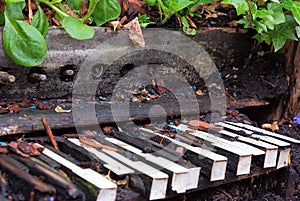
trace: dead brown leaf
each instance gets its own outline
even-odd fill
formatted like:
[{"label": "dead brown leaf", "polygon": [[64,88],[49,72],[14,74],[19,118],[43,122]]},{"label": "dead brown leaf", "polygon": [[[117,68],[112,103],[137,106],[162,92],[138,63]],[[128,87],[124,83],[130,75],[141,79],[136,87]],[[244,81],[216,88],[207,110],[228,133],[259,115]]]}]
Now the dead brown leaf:
[{"label": "dead brown leaf", "polygon": [[40,155],[40,153],[36,148],[35,146],[32,146],[32,144],[25,141],[20,141],[22,142],[19,142],[18,146],[17,146],[19,150],[20,150],[25,154],[27,154],[31,156],[35,156]]},{"label": "dead brown leaf", "polygon": [[72,10],[67,4],[63,4],[63,5],[67,11],[68,15],[75,17],[78,17],[76,13],[72,11]]},{"label": "dead brown leaf", "polygon": [[120,29],[122,25],[121,25],[120,21],[111,21],[110,20],[109,25],[111,28],[112,26],[115,33],[116,29]]},{"label": "dead brown leaf", "polygon": [[40,102],[37,102],[36,105],[37,108],[41,110],[49,110],[50,108],[46,105]]},{"label": "dead brown leaf", "polygon": [[124,24],[124,28],[129,29],[129,37],[132,41],[134,44],[139,45],[144,48],[145,47],[145,43],[141,28],[137,17],[135,19],[125,25]]},{"label": "dead brown leaf", "polygon": [[84,0],[81,2],[80,13],[80,17],[84,17],[88,12],[88,4],[89,6],[88,0]]},{"label": "dead brown leaf", "polygon": [[22,157],[26,157],[26,158],[30,157],[30,155],[23,153],[20,149],[19,151],[19,147],[18,149],[19,142],[13,141],[9,143],[8,146],[12,151],[22,156]]},{"label": "dead brown leaf", "polygon": [[0,152],[1,154],[5,154],[9,152],[8,151],[7,147],[1,146],[0,147]]},{"label": "dead brown leaf", "polygon": [[13,103],[13,104],[8,105],[7,109],[9,110],[9,113],[15,114],[20,112],[20,107],[17,103]]}]

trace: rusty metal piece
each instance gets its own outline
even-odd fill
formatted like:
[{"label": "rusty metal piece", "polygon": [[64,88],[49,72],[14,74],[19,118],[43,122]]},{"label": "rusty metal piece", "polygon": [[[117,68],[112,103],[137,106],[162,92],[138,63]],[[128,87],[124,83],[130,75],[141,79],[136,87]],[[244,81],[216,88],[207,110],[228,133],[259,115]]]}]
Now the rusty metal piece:
[{"label": "rusty metal piece", "polygon": [[41,118],[41,120],[48,136],[53,146],[56,150],[59,150],[58,146],[51,130],[51,129],[47,123],[45,118]]},{"label": "rusty metal piece", "polygon": [[2,71],[0,71],[0,83],[3,84],[11,83],[15,82],[16,79],[15,76],[9,74],[9,73]]}]

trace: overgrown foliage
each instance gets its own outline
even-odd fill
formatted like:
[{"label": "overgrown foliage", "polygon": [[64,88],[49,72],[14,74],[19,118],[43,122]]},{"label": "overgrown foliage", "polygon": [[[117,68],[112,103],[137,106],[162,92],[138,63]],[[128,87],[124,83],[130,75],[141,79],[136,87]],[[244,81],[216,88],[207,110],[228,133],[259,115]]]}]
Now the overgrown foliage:
[{"label": "overgrown foliage", "polygon": [[[54,25],[64,28],[71,37],[79,40],[83,40],[93,38],[94,34],[94,29],[89,25],[94,25],[101,26],[105,23],[118,18],[121,22],[127,13],[128,17],[127,22],[134,17],[138,16],[141,27],[144,28],[150,24],[154,24],[153,20],[153,16],[148,16],[149,12],[145,12],[146,8],[152,8],[160,17],[159,24],[162,25],[169,21],[172,16],[176,16],[179,20],[183,31],[189,35],[195,35],[197,26],[193,22],[193,17],[203,18],[203,11],[212,4],[217,5],[232,5],[231,8],[236,10],[237,15],[240,17],[239,24],[244,27],[254,29],[258,33],[253,37],[260,43],[264,42],[273,47],[276,52],[283,47],[287,39],[296,40],[300,37],[300,2],[295,0],[0,0],[0,24],[5,25],[3,31],[3,46],[8,56],[17,63],[24,66],[35,66],[41,64],[46,57],[47,49],[46,43],[44,38],[48,32],[49,26],[54,26],[48,22],[55,21]],[[34,5],[36,7],[33,14],[30,7]]]},{"label": "overgrown foliage", "polygon": [[88,0],[88,8],[86,8],[86,14],[82,17],[76,17],[76,11],[79,12],[83,0],[70,0],[66,2],[62,2],[62,0],[34,0],[37,7],[37,11],[31,19],[29,19],[29,23],[24,22],[23,11],[26,5],[25,0],[5,0],[5,8],[3,12],[1,12],[1,23],[5,25],[3,31],[3,43],[4,49],[8,56],[17,63],[24,66],[33,66],[41,64],[46,57],[47,49],[46,42],[44,38],[48,31],[49,23],[48,19],[41,5],[46,6],[56,12],[55,17],[62,26],[71,37],[79,40],[83,40],[93,38],[94,34],[94,31],[92,27],[85,24],[86,21],[92,19],[97,26],[100,26],[106,22],[116,18],[120,15],[120,7],[117,0]]},{"label": "overgrown foliage", "polygon": [[222,3],[225,4],[232,4],[236,9],[238,15],[242,15],[244,17],[237,23],[243,24],[245,28],[251,28],[256,29],[257,33],[254,37],[259,43],[265,42],[269,45],[273,45],[275,52],[282,48],[288,39],[295,40],[300,37],[300,2],[291,0],[228,0],[223,0]]}]

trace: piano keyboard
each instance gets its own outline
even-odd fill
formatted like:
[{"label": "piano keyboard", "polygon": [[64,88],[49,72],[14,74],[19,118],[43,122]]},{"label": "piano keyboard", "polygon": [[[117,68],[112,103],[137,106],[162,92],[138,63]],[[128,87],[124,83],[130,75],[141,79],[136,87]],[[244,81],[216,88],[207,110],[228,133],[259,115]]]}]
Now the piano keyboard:
[{"label": "piano keyboard", "polygon": [[[42,144],[42,140],[38,138],[34,140],[37,146],[43,147],[42,155],[35,157],[26,158],[16,155],[0,154],[0,184],[1,188],[0,197],[4,197],[13,192],[8,182],[19,180],[29,187],[22,193],[26,200],[37,200],[41,198],[49,200],[103,200],[107,201],[120,200],[124,191],[133,193],[127,196],[136,196],[140,200],[155,200],[168,198],[175,195],[208,188],[212,186],[247,178],[289,166],[290,160],[291,144],[300,144],[300,141],[295,139],[242,123],[226,122],[218,122],[214,124],[224,128],[210,132],[206,132],[189,128],[186,124],[181,124],[177,126],[169,125],[178,132],[174,138],[158,133],[156,129],[149,127],[145,128],[141,127],[129,128],[125,131],[118,131],[114,137],[98,136],[92,136],[76,138],[62,138],[56,137],[60,151],[56,150],[49,145]],[[132,136],[144,144],[138,144],[133,141]],[[149,150],[145,151],[142,146],[147,146]]]}]

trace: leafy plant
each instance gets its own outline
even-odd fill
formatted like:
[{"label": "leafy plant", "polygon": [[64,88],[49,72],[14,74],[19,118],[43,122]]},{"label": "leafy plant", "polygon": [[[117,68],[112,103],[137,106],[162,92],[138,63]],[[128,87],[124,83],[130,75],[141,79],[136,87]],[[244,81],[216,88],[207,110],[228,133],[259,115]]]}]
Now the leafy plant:
[{"label": "leafy plant", "polygon": [[161,24],[165,23],[169,20],[171,16],[175,15],[181,18],[182,20],[183,27],[183,31],[190,35],[195,35],[196,31],[197,30],[191,29],[190,30],[190,26],[187,20],[186,16],[194,16],[197,10],[199,5],[204,4],[215,1],[213,0],[144,0],[151,6],[157,6],[160,11],[160,16]]},{"label": "leafy plant", "polygon": [[295,40],[300,37],[300,2],[291,0],[246,0],[223,0],[222,3],[225,4],[232,4],[236,9],[238,15],[243,15],[242,19],[237,22],[241,24],[246,28],[251,28],[256,29],[257,33],[254,37],[259,43],[265,42],[269,45],[273,45],[275,52],[282,48],[288,39]]},{"label": "leafy plant", "polygon": [[[46,42],[44,38],[48,32],[49,24],[48,19],[41,6],[41,4],[48,6],[51,9],[56,12],[56,18],[61,22],[62,26],[71,37],[78,40],[83,40],[92,38],[94,35],[94,30],[84,22],[92,17],[96,25],[100,26],[108,21],[114,19],[120,15],[120,7],[117,0],[89,0],[89,4],[87,14],[81,18],[72,16],[67,10],[62,0],[34,0],[37,6],[37,11],[34,15],[30,24],[24,22],[23,11],[26,5],[25,0],[5,0],[5,8],[4,12],[0,13],[0,22],[4,23],[3,36],[3,46],[5,51],[10,58],[18,64],[25,66],[35,66],[41,64],[44,60],[46,56],[47,50]],[[68,0],[66,2],[69,7],[75,11],[79,10],[83,0]]]}]

